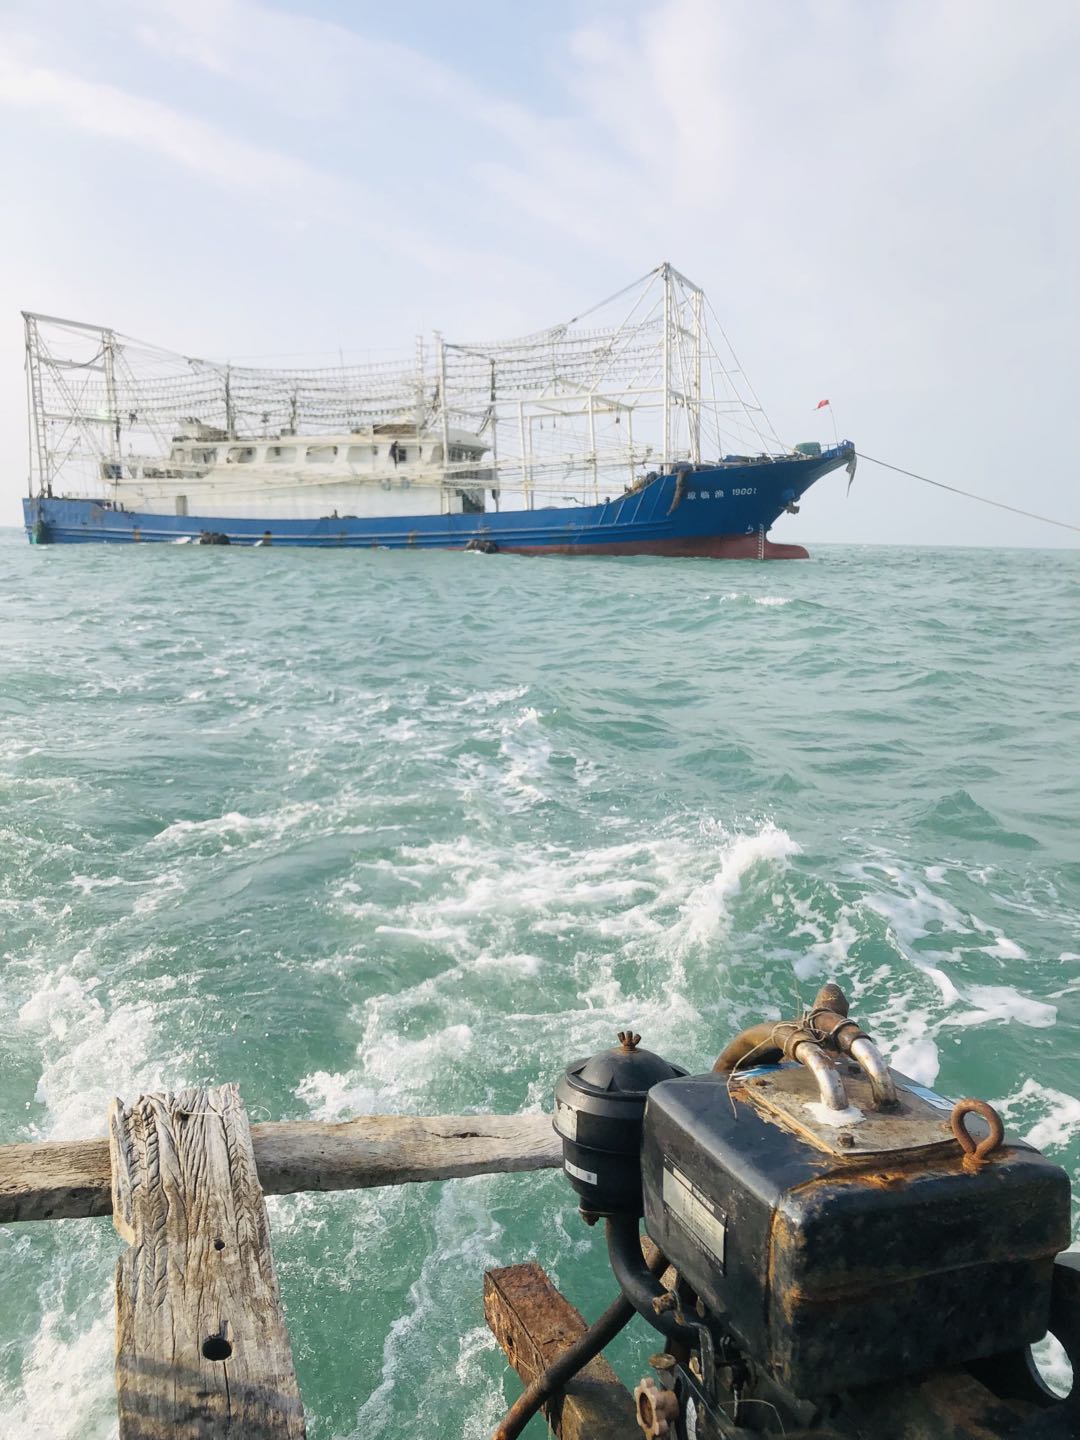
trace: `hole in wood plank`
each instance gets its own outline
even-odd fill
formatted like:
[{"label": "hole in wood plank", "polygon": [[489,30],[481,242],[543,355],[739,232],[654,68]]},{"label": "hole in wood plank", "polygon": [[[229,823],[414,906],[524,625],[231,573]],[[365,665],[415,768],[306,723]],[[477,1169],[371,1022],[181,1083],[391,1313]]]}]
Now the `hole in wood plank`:
[{"label": "hole in wood plank", "polygon": [[201,1348],[203,1356],[212,1361],[225,1361],[232,1355],[232,1347],[230,1342],[220,1335],[212,1335],[203,1340]]},{"label": "hole in wood plank", "polygon": [[225,1248],[225,1244],[224,1240],[220,1238],[216,1238],[213,1243],[215,1250],[220,1251]]}]

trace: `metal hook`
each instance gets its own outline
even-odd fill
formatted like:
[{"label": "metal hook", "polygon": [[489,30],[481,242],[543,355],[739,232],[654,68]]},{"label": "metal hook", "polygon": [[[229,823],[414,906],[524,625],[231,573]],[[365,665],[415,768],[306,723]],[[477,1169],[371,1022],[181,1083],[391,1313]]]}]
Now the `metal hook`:
[{"label": "metal hook", "polygon": [[[1004,1136],[1004,1126],[1001,1117],[996,1110],[985,1101],[972,1098],[965,1098],[958,1101],[951,1112],[950,1121],[952,1131],[963,1151],[963,1169],[970,1174],[978,1173],[989,1161],[989,1157],[1002,1143]],[[972,1113],[979,1115],[990,1126],[990,1133],[977,1143],[969,1133],[964,1122],[965,1116]]]}]

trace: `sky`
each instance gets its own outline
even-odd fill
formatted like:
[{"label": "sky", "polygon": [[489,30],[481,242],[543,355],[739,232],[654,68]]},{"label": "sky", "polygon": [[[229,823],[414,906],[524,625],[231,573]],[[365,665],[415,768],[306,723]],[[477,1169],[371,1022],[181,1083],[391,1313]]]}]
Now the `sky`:
[{"label": "sky", "polygon": [[[778,432],[787,440],[832,439],[832,418],[866,455],[1080,526],[1077,445],[1071,434],[1078,381],[1080,210],[1080,4],[1066,0],[553,0],[537,6],[494,0],[307,0],[0,0],[0,175],[6,215],[0,249],[0,524],[17,524],[27,469],[21,309],[90,320],[189,354],[282,365],[409,354],[419,330],[471,337],[522,334],[572,316],[666,259],[705,288]],[[962,500],[863,462],[849,496],[843,471],[818,483],[779,539],[868,543],[1078,546],[1080,537]]]}]

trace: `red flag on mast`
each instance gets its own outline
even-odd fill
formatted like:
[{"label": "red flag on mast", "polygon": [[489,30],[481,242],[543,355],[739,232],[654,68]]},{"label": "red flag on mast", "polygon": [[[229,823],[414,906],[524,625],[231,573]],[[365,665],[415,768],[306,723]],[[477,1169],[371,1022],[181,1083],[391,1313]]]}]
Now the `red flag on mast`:
[{"label": "red flag on mast", "polygon": [[820,400],[815,408],[817,410],[830,405],[830,401],[828,399]]}]

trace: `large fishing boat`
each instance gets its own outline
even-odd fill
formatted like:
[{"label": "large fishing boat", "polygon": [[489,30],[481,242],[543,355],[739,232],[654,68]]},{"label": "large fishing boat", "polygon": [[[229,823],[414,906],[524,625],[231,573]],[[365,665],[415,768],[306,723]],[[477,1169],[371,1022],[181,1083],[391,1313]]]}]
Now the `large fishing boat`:
[{"label": "large fishing boat", "polygon": [[[666,263],[595,309],[547,331],[500,343],[418,342],[412,360],[283,372],[195,359],[152,347],[104,327],[24,313],[31,431],[30,482],[23,515],[29,540],[39,544],[101,541],[471,549],[520,553],[655,554],[741,558],[803,558],[803,547],[769,540],[768,531],[823,474],[856,463],[852,442],[783,444],[771,427],[699,288]],[[600,312],[622,305],[616,321]]]}]

